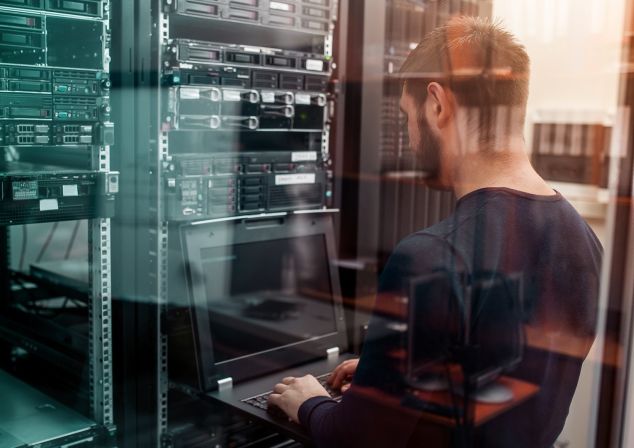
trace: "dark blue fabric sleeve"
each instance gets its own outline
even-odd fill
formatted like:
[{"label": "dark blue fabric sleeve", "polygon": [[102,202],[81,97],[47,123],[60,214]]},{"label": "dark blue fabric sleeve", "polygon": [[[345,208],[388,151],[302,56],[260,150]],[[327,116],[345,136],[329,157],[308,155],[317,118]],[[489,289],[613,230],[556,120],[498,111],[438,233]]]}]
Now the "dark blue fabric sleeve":
[{"label": "dark blue fabric sleeve", "polygon": [[338,403],[325,397],[315,397],[308,400],[300,407],[299,415],[300,421],[307,429],[315,447],[320,448],[334,448],[407,447],[413,431],[418,420],[418,416],[410,414],[406,415],[401,414],[399,408],[390,407],[367,398],[353,385],[344,395],[342,402]]},{"label": "dark blue fabric sleeve", "polygon": [[[317,408],[321,408],[320,412],[326,412],[334,406],[338,404],[337,402],[333,400],[323,396],[319,396],[317,397],[313,397],[305,401],[301,406],[298,412],[299,423],[303,425],[310,430],[310,420],[312,415]],[[315,420],[321,420],[319,417]]]}]

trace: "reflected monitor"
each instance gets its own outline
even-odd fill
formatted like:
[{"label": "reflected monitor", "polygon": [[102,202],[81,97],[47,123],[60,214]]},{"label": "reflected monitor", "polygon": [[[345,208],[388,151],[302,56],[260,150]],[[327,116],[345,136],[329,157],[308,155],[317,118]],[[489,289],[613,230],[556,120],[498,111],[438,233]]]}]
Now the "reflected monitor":
[{"label": "reflected monitor", "polygon": [[411,283],[408,301],[408,336],[407,381],[414,387],[425,390],[442,390],[447,388],[446,371],[448,363],[452,362],[452,350],[460,339],[461,323],[460,300],[455,288],[454,277],[450,273],[443,271],[413,279]]},{"label": "reflected monitor", "polygon": [[474,399],[478,401],[493,402],[507,401],[513,397],[506,391],[501,391],[495,380],[501,375],[514,369],[522,361],[524,344],[523,325],[523,301],[521,276],[492,272],[472,274],[468,283],[463,276],[443,271],[413,279],[410,290],[408,317],[408,359],[407,380],[412,386],[425,390],[439,390],[448,388],[447,369],[450,364],[461,365],[472,390]]},{"label": "reflected monitor", "polygon": [[482,273],[477,275],[472,283],[470,297],[470,319],[468,323],[469,336],[468,342],[474,349],[472,360],[468,374],[470,382],[476,390],[476,398],[479,392],[485,401],[485,388],[493,383],[503,373],[511,371],[518,366],[523,358],[524,346],[524,332],[523,300],[521,276],[517,275],[506,275],[502,273]]}]

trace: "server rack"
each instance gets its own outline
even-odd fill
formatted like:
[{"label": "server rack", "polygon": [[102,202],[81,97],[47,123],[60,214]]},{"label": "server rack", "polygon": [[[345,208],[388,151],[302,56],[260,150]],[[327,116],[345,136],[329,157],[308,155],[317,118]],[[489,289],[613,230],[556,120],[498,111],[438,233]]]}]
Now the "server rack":
[{"label": "server rack", "polygon": [[[110,222],[118,189],[118,173],[110,170],[110,148],[114,143],[109,104],[110,24],[110,0],[83,0],[72,2],[52,0],[0,0],[0,146],[3,153],[0,174],[2,185],[2,200],[0,204],[0,238],[3,249],[0,270],[2,285],[2,367],[18,373],[19,355],[55,365],[47,384],[71,375],[77,354],[88,366],[86,391],[88,404],[84,406],[81,398],[72,397],[81,413],[88,413],[93,422],[72,435],[64,431],[48,433],[45,441],[26,440],[23,445],[54,446],[79,443],[111,444],[115,432],[112,379]],[[86,303],[79,334],[58,336],[56,332],[63,330],[50,319],[25,312],[20,292],[40,298],[40,282],[51,287],[51,278],[35,271],[26,274],[11,266],[12,241],[10,232],[15,226],[36,223],[54,223],[40,256],[44,252],[60,221],[76,221],[67,258],[80,226],[79,220],[85,220],[87,243],[84,247],[87,258],[81,269],[86,274],[76,286],[68,286],[68,277],[62,281],[63,288],[53,287],[67,298],[57,314],[62,313],[68,301],[80,297]],[[15,379],[18,388],[30,389]]]},{"label": "server rack", "polygon": [[[363,68],[361,75],[361,93],[356,100],[359,104],[359,159],[348,169],[359,172],[357,203],[361,205],[355,221],[351,219],[345,227],[356,230],[356,248],[348,254],[363,261],[364,269],[379,271],[398,241],[412,232],[431,225],[448,216],[454,205],[452,194],[431,190],[423,185],[415,156],[410,149],[403,114],[399,111],[400,83],[395,76],[408,55],[429,31],[442,24],[455,15],[472,15],[490,17],[493,3],[489,0],[387,0],[365,4],[352,20],[362,21],[365,31],[361,44],[364,52],[358,62]],[[371,289],[367,285],[357,285],[356,295],[361,296]],[[351,22],[349,28],[360,27]],[[382,53],[382,58],[374,57]]]},{"label": "server rack", "polygon": [[[346,62],[346,71],[341,77],[346,80],[346,125],[340,138],[346,149],[342,173],[343,185],[342,190],[347,206],[342,210],[341,237],[342,278],[344,295],[359,300],[375,294],[379,275],[389,255],[400,239],[417,230],[434,224],[450,214],[455,204],[452,193],[432,190],[423,185],[415,156],[410,149],[403,116],[399,109],[400,83],[395,76],[411,50],[421,41],[425,34],[455,15],[473,15],[490,18],[492,11],[492,0],[380,0],[352,3],[346,24],[349,34]],[[362,342],[369,317],[364,313],[355,311],[351,339],[357,348]]]},{"label": "server rack", "polygon": [[[196,390],[172,379],[168,366],[168,346],[172,312],[182,312],[188,301],[178,268],[182,269],[178,232],[179,224],[195,221],[238,220],[264,216],[314,212],[336,215],[338,201],[334,171],[337,165],[331,131],[342,107],[336,102],[338,95],[332,79],[337,67],[333,58],[337,17],[343,1],[332,0],[238,1],[143,0],[117,3],[114,13],[120,25],[114,43],[117,49],[114,110],[123,124],[116,129],[122,141],[135,141],[130,151],[118,153],[116,163],[123,173],[122,189],[127,193],[119,200],[114,247],[134,248],[134,256],[119,250],[114,256],[118,315],[124,320],[116,331],[116,346],[121,348],[122,373],[118,380],[125,396],[139,396],[135,403],[121,404],[123,435],[136,429],[133,444],[141,446],[178,446],[193,436],[179,418],[178,403],[196,397]],[[215,426],[224,433],[228,422],[220,422]],[[130,333],[142,338],[143,346],[134,338],[130,339]],[[207,434],[206,443],[211,443],[212,436]]]}]

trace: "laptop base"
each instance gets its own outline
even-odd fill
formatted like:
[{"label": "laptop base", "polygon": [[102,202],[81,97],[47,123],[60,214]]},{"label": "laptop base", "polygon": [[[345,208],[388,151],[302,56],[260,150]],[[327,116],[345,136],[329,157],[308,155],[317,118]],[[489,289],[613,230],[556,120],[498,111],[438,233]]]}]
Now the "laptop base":
[{"label": "laptop base", "polygon": [[297,441],[303,443],[310,444],[310,438],[306,430],[300,425],[249,404],[241,401],[269,391],[286,376],[300,377],[309,373],[318,376],[329,373],[341,363],[346,360],[355,357],[351,355],[341,355],[333,358],[320,360],[271,374],[240,384],[235,384],[230,388],[204,394],[205,398],[215,402],[220,402],[248,415],[268,424]]}]

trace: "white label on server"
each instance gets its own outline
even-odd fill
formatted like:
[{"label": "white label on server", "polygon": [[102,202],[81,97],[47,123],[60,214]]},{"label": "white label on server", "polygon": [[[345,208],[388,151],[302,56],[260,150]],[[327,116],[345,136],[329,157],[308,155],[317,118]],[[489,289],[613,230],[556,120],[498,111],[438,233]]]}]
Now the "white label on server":
[{"label": "white label on server", "polygon": [[270,9],[274,9],[284,11],[290,11],[290,5],[283,3],[275,1],[271,1],[270,4]]},{"label": "white label on server", "polygon": [[181,88],[180,93],[180,98],[186,100],[196,100],[200,99],[200,92],[198,89],[186,88]]},{"label": "white label on server", "polygon": [[295,96],[295,103],[299,105],[310,105],[311,103],[311,97],[309,94],[301,93],[296,93]]},{"label": "white label on server", "polygon": [[40,201],[40,211],[49,211],[58,210],[59,208],[57,199],[43,199],[41,200]]},{"label": "white label on server", "polygon": [[275,179],[276,185],[287,185],[310,184],[314,184],[316,181],[316,175],[313,173],[307,173],[303,174],[277,175]]},{"label": "white label on server", "polygon": [[324,62],[321,60],[307,59],[306,62],[306,70],[315,71],[323,71],[324,66]]},{"label": "white label on server", "polygon": [[239,91],[231,90],[224,90],[223,93],[223,97],[224,101],[239,101],[241,100],[241,96]]},{"label": "white label on server", "polygon": [[245,46],[241,49],[247,52],[258,53],[260,53],[262,49],[261,49],[257,47]]},{"label": "white label on server", "polygon": [[305,151],[301,152],[293,152],[292,155],[292,162],[313,161],[317,161],[317,152],[313,151]]},{"label": "white label on server", "polygon": [[261,99],[263,103],[274,103],[275,101],[275,94],[274,92],[270,92],[262,91],[261,94]]},{"label": "white label on server", "polygon": [[78,186],[75,184],[71,185],[63,185],[62,188],[62,192],[63,196],[67,197],[68,196],[78,196]]}]

